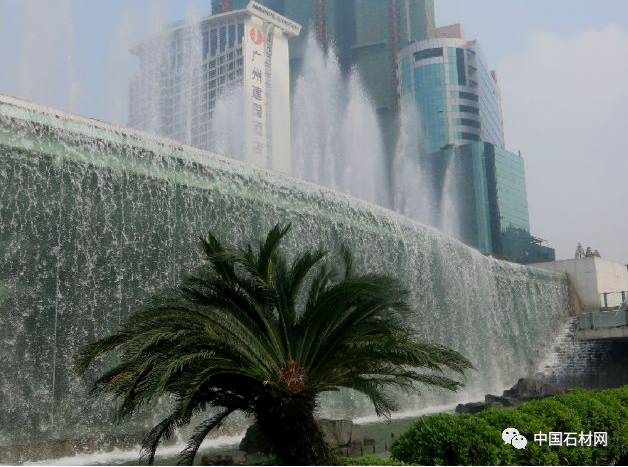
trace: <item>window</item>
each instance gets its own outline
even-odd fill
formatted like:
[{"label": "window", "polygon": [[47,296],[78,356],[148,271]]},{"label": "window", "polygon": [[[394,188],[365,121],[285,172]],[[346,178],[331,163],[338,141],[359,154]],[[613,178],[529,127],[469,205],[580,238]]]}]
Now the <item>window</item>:
[{"label": "window", "polygon": [[430,58],[441,57],[443,56],[443,49],[441,48],[434,48],[432,49],[428,49],[417,52],[414,55],[415,61],[418,61]]},{"label": "window", "polygon": [[209,32],[204,30],[203,35],[203,59],[206,59],[209,53]]},{"label": "window", "polygon": [[459,106],[454,106],[453,110],[476,115],[479,115],[479,109],[471,106],[461,105]]},{"label": "window", "polygon": [[457,64],[458,80],[458,84],[462,85],[466,85],[465,57],[464,49],[457,48],[456,51]]},{"label": "window", "polygon": [[463,118],[458,118],[460,119],[455,119],[455,123],[458,125],[470,126],[471,127],[477,128],[481,128],[481,126],[480,122],[474,120]]},{"label": "window", "polygon": [[477,135],[472,133],[464,132],[460,132],[459,135],[460,139],[470,140],[475,141],[479,141],[480,139],[481,138]]},{"label": "window", "polygon": [[[215,56],[217,51],[218,44],[217,31],[216,29],[211,29],[210,34],[210,42],[211,56]],[[215,66],[211,64],[211,62],[210,61],[210,66]]]},{"label": "window", "polygon": [[[241,44],[243,40],[244,32],[244,23],[238,23],[237,28],[238,26],[238,33],[237,31],[238,39],[238,44]],[[241,48],[240,50],[240,55],[241,53]]]},{"label": "window", "polygon": [[229,48],[233,48],[235,46],[236,38],[236,24],[232,24],[228,26],[228,44]]},{"label": "window", "polygon": [[226,46],[227,42],[227,30],[226,26],[222,26],[221,28],[220,26],[220,50],[221,52],[225,51]]},{"label": "window", "polygon": [[471,100],[477,102],[479,102],[479,97],[476,95],[471,93],[459,91],[459,97],[463,99]]}]

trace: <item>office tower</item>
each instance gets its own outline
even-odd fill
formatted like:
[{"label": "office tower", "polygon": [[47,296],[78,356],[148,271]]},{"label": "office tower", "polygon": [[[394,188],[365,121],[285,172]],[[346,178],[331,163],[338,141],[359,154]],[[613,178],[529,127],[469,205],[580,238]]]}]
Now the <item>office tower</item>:
[{"label": "office tower", "polygon": [[399,68],[402,100],[418,110],[420,127],[415,130],[424,135],[422,153],[415,156],[423,159],[438,194],[448,178],[456,180],[451,195],[457,208],[457,220],[460,240],[484,253],[523,263],[554,260],[554,250],[542,244],[542,240],[531,236],[527,198],[524,160],[520,155],[507,151],[505,147],[500,91],[495,72],[490,70],[477,42],[466,39],[461,25],[457,24],[436,29],[434,38],[409,44],[400,51]]},{"label": "office tower", "polygon": [[[393,116],[396,112],[399,96],[399,89],[397,77],[397,52],[412,42],[425,40],[434,36],[434,0],[263,0],[266,6],[303,25],[304,32],[290,41],[291,73],[297,74],[302,62],[304,47],[308,34],[314,33],[324,47],[335,46],[342,69],[346,72],[356,67],[368,93],[379,114]],[[244,7],[249,0],[224,0],[217,5],[218,11]]]},{"label": "office tower", "polygon": [[436,165],[445,163],[455,170],[457,182],[455,192],[455,202],[458,207],[460,234],[460,240],[484,253],[522,263],[552,261],[556,258],[554,250],[542,244],[544,241],[530,235],[530,227],[524,161],[521,155],[513,153],[491,143],[481,141],[458,146],[452,146],[429,155]]},{"label": "office tower", "polygon": [[[195,24],[176,23],[167,28],[157,37],[135,46],[132,51],[140,59],[140,71],[130,85],[130,126],[174,139],[202,149],[213,149],[218,137],[216,130],[218,124],[227,121],[232,128],[232,139],[243,140],[243,145],[236,156],[259,166],[290,173],[290,106],[289,51],[288,38],[300,34],[300,25],[255,2],[250,2],[245,9],[231,11],[210,16]],[[228,93],[232,97],[228,111],[237,113],[229,119],[224,115],[217,117],[217,101]]]},{"label": "office tower", "polygon": [[495,72],[489,69],[477,41],[466,41],[461,24],[457,24],[436,29],[435,38],[413,43],[403,48],[400,53],[400,73],[402,96],[415,101],[420,112],[424,131],[427,139],[425,143],[427,152],[437,151],[449,145],[458,146],[478,141],[489,142],[500,148],[505,148],[500,91]]}]

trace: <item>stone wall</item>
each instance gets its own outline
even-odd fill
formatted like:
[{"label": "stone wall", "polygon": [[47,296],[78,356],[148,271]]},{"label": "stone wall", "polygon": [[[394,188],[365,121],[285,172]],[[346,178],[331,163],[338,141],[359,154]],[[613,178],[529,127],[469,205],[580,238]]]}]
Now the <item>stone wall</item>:
[{"label": "stone wall", "polygon": [[550,354],[540,369],[537,375],[552,383],[565,388],[578,387],[593,389],[599,389],[619,387],[628,384],[628,339],[613,339],[579,340],[576,336],[578,317],[571,320],[557,339]]}]

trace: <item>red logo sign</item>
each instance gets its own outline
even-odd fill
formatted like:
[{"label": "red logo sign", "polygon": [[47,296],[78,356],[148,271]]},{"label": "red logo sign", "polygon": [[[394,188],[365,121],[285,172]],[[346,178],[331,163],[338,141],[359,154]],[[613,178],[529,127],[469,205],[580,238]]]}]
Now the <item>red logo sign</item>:
[{"label": "red logo sign", "polygon": [[255,28],[251,28],[250,32],[250,36],[253,41],[256,45],[261,45],[264,41],[264,37],[263,32],[259,29]]}]

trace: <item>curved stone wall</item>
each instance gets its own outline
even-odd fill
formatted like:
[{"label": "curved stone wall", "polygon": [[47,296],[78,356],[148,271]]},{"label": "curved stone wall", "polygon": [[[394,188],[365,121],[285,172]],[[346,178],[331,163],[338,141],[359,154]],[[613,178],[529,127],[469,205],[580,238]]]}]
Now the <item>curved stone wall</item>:
[{"label": "curved stone wall", "polygon": [[[412,325],[420,336],[454,347],[472,360],[478,369],[470,375],[465,394],[453,395],[425,391],[425,396],[401,396],[403,409],[442,404],[500,390],[534,367],[553,334],[568,314],[568,287],[564,276],[488,258],[430,228],[375,206],[311,184],[157,138],[0,97],[0,446],[28,440],[70,437],[116,430],[111,424],[109,403],[86,398],[86,383],[73,375],[72,358],[80,345],[113,331],[136,306],[160,288],[173,285],[202,260],[196,238],[210,228],[234,243],[258,237],[277,222],[293,222],[293,229],[287,243],[294,249],[322,246],[330,249],[345,241],[355,252],[359,269],[396,274],[410,287],[419,316]],[[370,409],[349,393],[323,399],[322,411],[338,415],[363,415]]]}]

